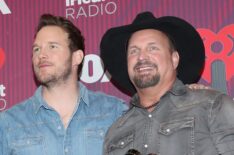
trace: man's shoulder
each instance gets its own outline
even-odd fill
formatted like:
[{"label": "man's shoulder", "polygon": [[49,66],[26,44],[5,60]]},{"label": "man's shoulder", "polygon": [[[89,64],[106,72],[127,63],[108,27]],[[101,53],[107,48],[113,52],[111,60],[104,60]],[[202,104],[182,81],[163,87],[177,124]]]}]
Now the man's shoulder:
[{"label": "man's shoulder", "polygon": [[80,83],[80,85],[81,95],[84,100],[87,100],[91,103],[89,104],[93,103],[102,102],[104,104],[125,104],[125,101],[119,98],[109,94],[99,91],[95,91],[87,88],[84,84]]},{"label": "man's shoulder", "polygon": [[217,90],[210,88],[212,89],[196,89],[198,90],[191,89],[193,90],[189,89],[190,91],[188,92],[192,93],[190,94],[196,96],[200,99],[204,100],[205,99],[209,100],[213,100],[220,96],[227,96],[226,94]]},{"label": "man's shoulder", "polygon": [[126,102],[122,99],[115,96],[104,93],[105,92],[95,91],[89,90],[89,99],[90,101],[101,102],[104,104],[126,104]]},{"label": "man's shoulder", "polygon": [[22,117],[28,113],[28,112],[33,110],[31,110],[32,106],[31,104],[32,102],[31,98],[29,98],[16,104],[12,107],[9,108],[2,112],[0,112],[0,124],[3,121],[10,121],[14,122],[15,119],[18,118]]},{"label": "man's shoulder", "polygon": [[15,104],[15,105],[6,110],[5,112],[13,111],[24,110],[31,105],[32,101],[32,97],[31,97],[29,98],[28,98]]},{"label": "man's shoulder", "polygon": [[90,89],[83,99],[89,106],[88,110],[96,114],[108,114],[113,116],[118,117],[124,112],[128,109],[127,103],[123,100],[111,95],[106,94],[102,92],[96,91],[90,91]]},{"label": "man's shoulder", "polygon": [[181,96],[174,96],[173,99],[173,103],[179,107],[190,106],[209,106],[209,107],[215,103],[217,104],[224,103],[232,103],[233,101],[233,99],[231,97],[224,93],[214,89],[196,89],[198,90],[190,89],[188,87],[188,91]]}]

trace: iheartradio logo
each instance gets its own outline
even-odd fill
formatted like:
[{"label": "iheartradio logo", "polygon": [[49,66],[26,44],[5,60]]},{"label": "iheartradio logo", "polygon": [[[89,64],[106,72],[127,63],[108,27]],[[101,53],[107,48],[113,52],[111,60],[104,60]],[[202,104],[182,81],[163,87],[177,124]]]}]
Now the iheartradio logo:
[{"label": "iheartradio logo", "polygon": [[0,50],[0,69],[1,69],[5,62],[5,53],[3,49],[1,47]]}]

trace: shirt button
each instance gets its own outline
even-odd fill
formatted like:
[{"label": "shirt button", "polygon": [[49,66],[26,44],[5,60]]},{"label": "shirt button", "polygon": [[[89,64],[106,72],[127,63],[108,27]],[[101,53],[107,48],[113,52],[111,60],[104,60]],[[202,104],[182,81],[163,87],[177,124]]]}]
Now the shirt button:
[{"label": "shirt button", "polygon": [[150,114],[147,116],[150,118],[153,116]]},{"label": "shirt button", "polygon": [[100,132],[100,136],[104,136],[104,132]]},{"label": "shirt button", "polygon": [[148,145],[146,144],[143,146],[146,148],[148,148]]},{"label": "shirt button", "polygon": [[124,145],[124,142],[123,141],[119,144]]},{"label": "shirt button", "polygon": [[58,126],[57,129],[60,130],[61,130],[61,126]]},{"label": "shirt button", "polygon": [[66,147],[64,151],[66,152],[64,153],[66,153],[70,152],[69,151],[68,147],[67,149]]},{"label": "shirt button", "polygon": [[170,131],[170,129],[166,129],[166,132],[169,133]]}]

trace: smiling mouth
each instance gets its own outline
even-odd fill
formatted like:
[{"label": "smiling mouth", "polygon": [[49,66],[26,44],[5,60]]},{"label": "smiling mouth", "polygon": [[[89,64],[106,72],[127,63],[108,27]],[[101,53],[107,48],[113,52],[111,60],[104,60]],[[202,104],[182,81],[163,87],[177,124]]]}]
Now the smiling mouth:
[{"label": "smiling mouth", "polygon": [[148,71],[153,69],[153,67],[151,66],[144,66],[140,67],[136,67],[136,69],[135,70],[140,72],[141,71]]},{"label": "smiling mouth", "polygon": [[139,73],[144,73],[149,72],[155,69],[155,66],[151,65],[141,65],[143,66],[139,66],[135,67],[135,71]]}]

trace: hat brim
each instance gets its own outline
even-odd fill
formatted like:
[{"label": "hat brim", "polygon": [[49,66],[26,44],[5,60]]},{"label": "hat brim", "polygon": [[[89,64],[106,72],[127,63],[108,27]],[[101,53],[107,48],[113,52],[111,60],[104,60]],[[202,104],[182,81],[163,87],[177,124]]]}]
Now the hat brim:
[{"label": "hat brim", "polygon": [[154,29],[159,30],[170,35],[175,42],[177,50],[180,56],[180,60],[179,64],[177,68],[177,76],[184,84],[188,84],[195,83],[199,80],[204,66],[205,55],[203,42],[200,36],[194,27],[187,22],[179,18],[170,16],[155,18],[155,20],[137,24],[132,24],[109,29],[104,35],[101,41],[100,47],[101,51],[101,57],[103,61],[104,65],[112,77],[113,83],[118,87],[124,92],[132,96],[136,91],[129,78],[127,68],[126,45],[130,36],[135,32],[139,30],[148,29]]}]

